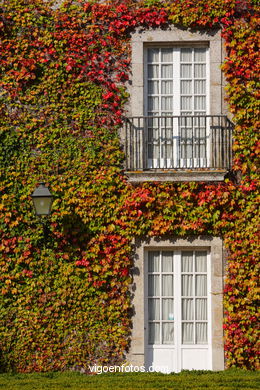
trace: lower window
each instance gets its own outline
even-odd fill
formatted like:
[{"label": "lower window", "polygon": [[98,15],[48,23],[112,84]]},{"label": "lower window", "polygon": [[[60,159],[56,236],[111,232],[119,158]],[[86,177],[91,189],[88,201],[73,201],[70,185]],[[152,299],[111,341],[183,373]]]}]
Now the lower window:
[{"label": "lower window", "polygon": [[208,339],[208,251],[183,251],[179,252],[169,251],[148,251],[148,289],[147,293],[148,309],[148,344],[175,344],[176,330],[175,328],[177,323],[181,334],[180,338],[182,344],[206,344]]},{"label": "lower window", "polygon": [[209,334],[210,324],[210,301],[209,297],[210,277],[210,253],[206,250],[148,250],[145,273],[146,277],[145,300],[145,319],[146,359],[146,365],[160,367],[167,372],[176,371],[183,369],[211,369],[211,338]]},{"label": "lower window", "polygon": [[148,372],[152,366],[155,371],[168,372],[178,372],[182,370],[224,370],[223,319],[223,246],[221,238],[204,236],[202,237],[176,238],[136,240],[136,257],[133,278],[133,306],[134,310],[131,349],[129,355],[129,361],[134,364],[145,365]]}]

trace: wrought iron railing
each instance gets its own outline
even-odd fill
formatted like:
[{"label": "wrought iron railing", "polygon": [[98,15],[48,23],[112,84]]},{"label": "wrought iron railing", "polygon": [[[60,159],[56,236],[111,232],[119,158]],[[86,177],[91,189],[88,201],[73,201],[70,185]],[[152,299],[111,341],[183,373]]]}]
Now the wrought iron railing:
[{"label": "wrought iron railing", "polygon": [[186,116],[142,116],[125,118],[124,132],[126,159],[126,170],[133,171],[155,169],[193,169],[231,170],[232,160],[232,139],[233,123],[224,115],[190,115]]}]

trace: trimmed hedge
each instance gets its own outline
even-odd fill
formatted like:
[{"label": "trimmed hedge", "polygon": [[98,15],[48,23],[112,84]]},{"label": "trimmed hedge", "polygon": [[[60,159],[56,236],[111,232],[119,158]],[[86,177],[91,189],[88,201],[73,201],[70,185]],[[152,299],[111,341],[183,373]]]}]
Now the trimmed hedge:
[{"label": "trimmed hedge", "polygon": [[5,390],[14,390],[22,388],[25,390],[30,390],[35,389],[40,390],[44,389],[53,390],[64,390],[64,388],[69,388],[75,390],[98,389],[102,390],[112,388],[116,390],[141,389],[173,389],[184,390],[188,389],[195,390],[205,389],[212,390],[231,390],[238,389],[245,390],[258,389],[260,386],[258,373],[254,372],[248,372],[236,369],[230,369],[223,372],[195,371],[191,372],[184,371],[178,374],[140,373],[128,373],[106,374],[91,376],[83,375],[75,372],[31,374],[15,374],[17,375],[4,374],[0,375],[0,386],[5,386]]}]

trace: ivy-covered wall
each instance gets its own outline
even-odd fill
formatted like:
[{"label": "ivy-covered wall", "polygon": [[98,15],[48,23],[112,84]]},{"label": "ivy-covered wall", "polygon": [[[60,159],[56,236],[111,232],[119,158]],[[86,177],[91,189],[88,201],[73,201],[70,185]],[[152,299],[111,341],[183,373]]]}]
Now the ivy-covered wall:
[{"label": "ivy-covered wall", "polygon": [[[257,167],[259,111],[257,47],[259,15],[256,1],[215,0],[135,1],[87,2],[70,0],[58,5],[40,0],[7,0],[0,4],[0,74],[0,108],[1,112],[0,135],[0,237],[0,360],[1,370],[16,370],[22,372],[73,369],[88,370],[88,364],[103,364],[123,361],[131,336],[131,304],[128,292],[132,262],[131,242],[134,237],[207,235],[222,236],[229,255],[224,295],[225,305],[225,345],[227,365],[253,369],[257,367],[257,320],[258,246],[257,235],[259,201]],[[227,55],[223,68],[228,83],[227,92],[235,126],[234,143],[234,171],[238,179],[217,184],[197,183],[145,183],[134,187],[128,183],[123,170],[123,156],[118,136],[127,97],[125,84],[130,75],[130,33],[136,29],[165,28],[170,24],[195,29],[220,27],[225,40]],[[30,195],[43,177],[55,197],[48,238],[44,240],[43,229],[32,208]]]}]

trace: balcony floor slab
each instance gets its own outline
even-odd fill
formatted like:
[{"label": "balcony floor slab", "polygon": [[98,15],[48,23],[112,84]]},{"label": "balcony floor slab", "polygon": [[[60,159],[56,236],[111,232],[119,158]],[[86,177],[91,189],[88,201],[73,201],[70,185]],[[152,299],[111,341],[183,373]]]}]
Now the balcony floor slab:
[{"label": "balcony floor slab", "polygon": [[128,178],[129,182],[135,183],[151,181],[156,182],[189,182],[194,181],[205,182],[209,182],[224,181],[226,174],[227,176],[228,171],[224,170],[190,170],[160,170],[138,171],[127,171],[125,172]]}]

